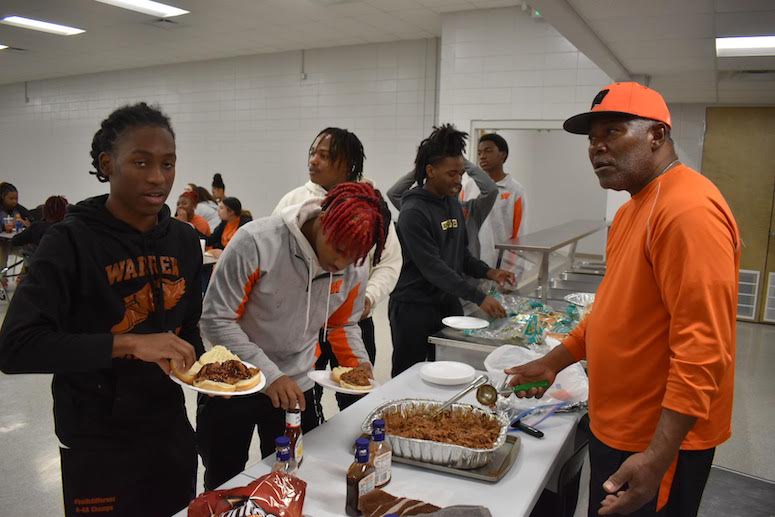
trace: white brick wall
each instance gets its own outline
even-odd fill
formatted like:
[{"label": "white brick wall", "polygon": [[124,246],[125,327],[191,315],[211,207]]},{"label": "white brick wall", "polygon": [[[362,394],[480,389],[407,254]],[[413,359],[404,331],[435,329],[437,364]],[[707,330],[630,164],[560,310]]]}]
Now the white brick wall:
[{"label": "white brick wall", "polygon": [[534,19],[518,8],[504,8],[446,14],[443,19],[440,77],[440,122],[452,122],[462,130],[469,131],[473,120],[516,120],[561,119],[587,109],[600,87],[611,82],[608,77],[545,21]]},{"label": "white brick wall", "polygon": [[345,127],[356,133],[365,145],[367,174],[385,191],[397,176],[410,168],[417,145],[434,123],[436,96],[436,39],[307,50],[304,56],[305,80],[301,78],[302,52],[286,52],[130,70],[31,82],[28,86],[29,103],[25,101],[23,84],[0,86],[0,178],[17,184],[22,204],[33,207],[52,194],[65,194],[72,202],[108,190],[86,171],[91,170],[89,154],[92,137],[102,120],[117,106],[142,100],[158,103],[171,118],[177,135],[178,173],[170,200],[172,204],[187,181],[209,186],[214,172],[222,172],[228,193],[237,196],[256,216],[267,215],[284,193],[307,180],[306,159],[308,148],[318,131],[327,126]]}]

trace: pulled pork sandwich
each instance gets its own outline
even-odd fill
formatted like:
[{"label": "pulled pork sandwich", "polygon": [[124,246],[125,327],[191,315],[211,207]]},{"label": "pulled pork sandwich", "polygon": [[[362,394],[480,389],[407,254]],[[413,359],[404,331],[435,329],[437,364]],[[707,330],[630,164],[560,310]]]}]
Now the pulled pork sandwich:
[{"label": "pulled pork sandwich", "polygon": [[172,365],[172,372],[177,378],[186,383],[200,388],[214,391],[233,392],[246,391],[256,386],[260,381],[261,375],[258,369],[246,365],[235,355],[222,346],[218,345],[203,355],[188,371],[182,371],[174,361]]}]

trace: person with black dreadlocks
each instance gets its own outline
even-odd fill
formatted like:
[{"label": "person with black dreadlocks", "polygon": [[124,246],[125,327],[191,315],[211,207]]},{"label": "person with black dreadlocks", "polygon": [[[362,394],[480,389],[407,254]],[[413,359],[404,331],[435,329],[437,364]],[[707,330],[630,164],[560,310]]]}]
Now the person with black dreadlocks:
[{"label": "person with black dreadlocks", "polygon": [[197,419],[197,440],[205,468],[205,488],[215,488],[245,469],[253,429],[257,426],[263,457],[274,452],[274,438],[284,433],[285,411],[298,405],[302,412],[302,430],[306,433],[322,422],[313,399],[312,381],[307,375],[316,362],[318,335],[321,328],[344,366],[371,366],[357,323],[362,313],[367,270],[363,265],[374,247],[373,264],[378,264],[384,247],[390,214],[380,194],[366,183],[342,183],[329,191],[323,199],[318,198],[290,207],[279,215],[260,219],[247,224],[238,231],[221,256],[205,298],[201,324],[203,333],[210,341],[227,347],[242,359],[257,366],[266,377],[266,386],[261,393],[228,399],[200,397]]},{"label": "person with black dreadlocks", "polygon": [[89,198],[69,208],[65,219],[47,230],[31,260],[28,277],[19,286],[7,312],[0,335],[0,369],[6,373],[53,373],[54,420],[60,448],[65,516],[93,513],[112,516],[167,516],[185,507],[195,494],[197,462],[194,432],[188,420],[181,388],[169,379],[170,363],[175,360],[187,369],[204,350],[197,326],[202,307],[198,279],[203,265],[196,231],[190,226],[171,217],[165,202],[175,179],[176,141],[168,118],[156,108],[141,103],[119,108],[103,121],[92,142],[91,155],[95,174],[100,182],[109,182],[109,194]]},{"label": "person with black dreadlocks", "polygon": [[453,125],[443,125],[435,129],[419,146],[415,161],[415,176],[418,186],[405,193],[401,199],[401,210],[398,222],[398,233],[404,256],[403,266],[395,289],[390,297],[389,315],[393,345],[392,375],[396,376],[416,363],[435,359],[435,346],[428,343],[428,337],[443,328],[442,317],[463,314],[460,299],[472,301],[491,317],[505,317],[505,311],[500,303],[466,280],[465,275],[475,278],[487,278],[501,285],[515,283],[514,273],[492,268],[472,255],[468,248],[468,240],[463,209],[458,197],[465,168],[464,152],[467,133],[456,130]]},{"label": "person with black dreadlocks", "polygon": [[[274,209],[273,214],[277,215],[290,206],[299,204],[313,198],[322,198],[335,186],[345,182],[363,181],[372,184],[369,180],[363,178],[365,156],[362,143],[355,134],[345,129],[329,127],[318,133],[310,148],[308,157],[309,181],[304,185],[286,194]],[[359,322],[365,347],[373,365],[376,358],[376,348],[375,331],[372,315],[375,306],[386,299],[395,286],[399,275],[402,263],[401,247],[394,228],[389,227],[385,245],[379,264],[371,266],[375,248],[370,252],[368,264],[369,275],[364,294],[364,309]],[[340,363],[328,341],[321,335],[321,353],[316,364],[316,369],[324,370],[329,366],[334,369]],[[363,396],[337,393],[336,399],[340,409],[345,409]],[[316,402],[322,412],[320,404],[323,388],[317,385],[314,387]]]}]

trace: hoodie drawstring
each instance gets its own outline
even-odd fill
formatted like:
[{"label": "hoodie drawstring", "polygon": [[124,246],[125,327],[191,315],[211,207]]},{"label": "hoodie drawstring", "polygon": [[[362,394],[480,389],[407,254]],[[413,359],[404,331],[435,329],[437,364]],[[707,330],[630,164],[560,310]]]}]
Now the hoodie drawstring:
[{"label": "hoodie drawstring", "polygon": [[329,272],[329,286],[327,292],[327,299],[325,316],[325,320],[323,332],[323,337],[324,341],[327,341],[327,329],[329,316],[331,289],[333,282],[333,274]]},{"label": "hoodie drawstring", "polygon": [[305,333],[308,329],[311,303],[311,293],[313,276],[312,271],[312,265],[310,261],[304,260],[308,267],[308,276],[307,297],[306,316],[305,329]]}]

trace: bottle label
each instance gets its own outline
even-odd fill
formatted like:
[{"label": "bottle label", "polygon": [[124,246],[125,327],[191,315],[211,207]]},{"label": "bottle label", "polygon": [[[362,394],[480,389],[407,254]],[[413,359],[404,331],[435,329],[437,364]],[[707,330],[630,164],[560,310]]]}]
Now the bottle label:
[{"label": "bottle label", "polygon": [[301,427],[301,413],[286,412],[286,427]]},{"label": "bottle label", "polygon": [[392,455],[392,451],[387,451],[376,456],[374,460],[374,465],[376,472],[376,485],[380,486],[390,481],[391,477]]},{"label": "bottle label", "polygon": [[303,436],[299,435],[296,441],[294,452],[294,457],[297,463],[301,463],[303,456]]},{"label": "bottle label", "polygon": [[358,492],[359,498],[372,491],[375,489],[376,481],[376,475],[373,471],[359,481],[358,486]]}]

